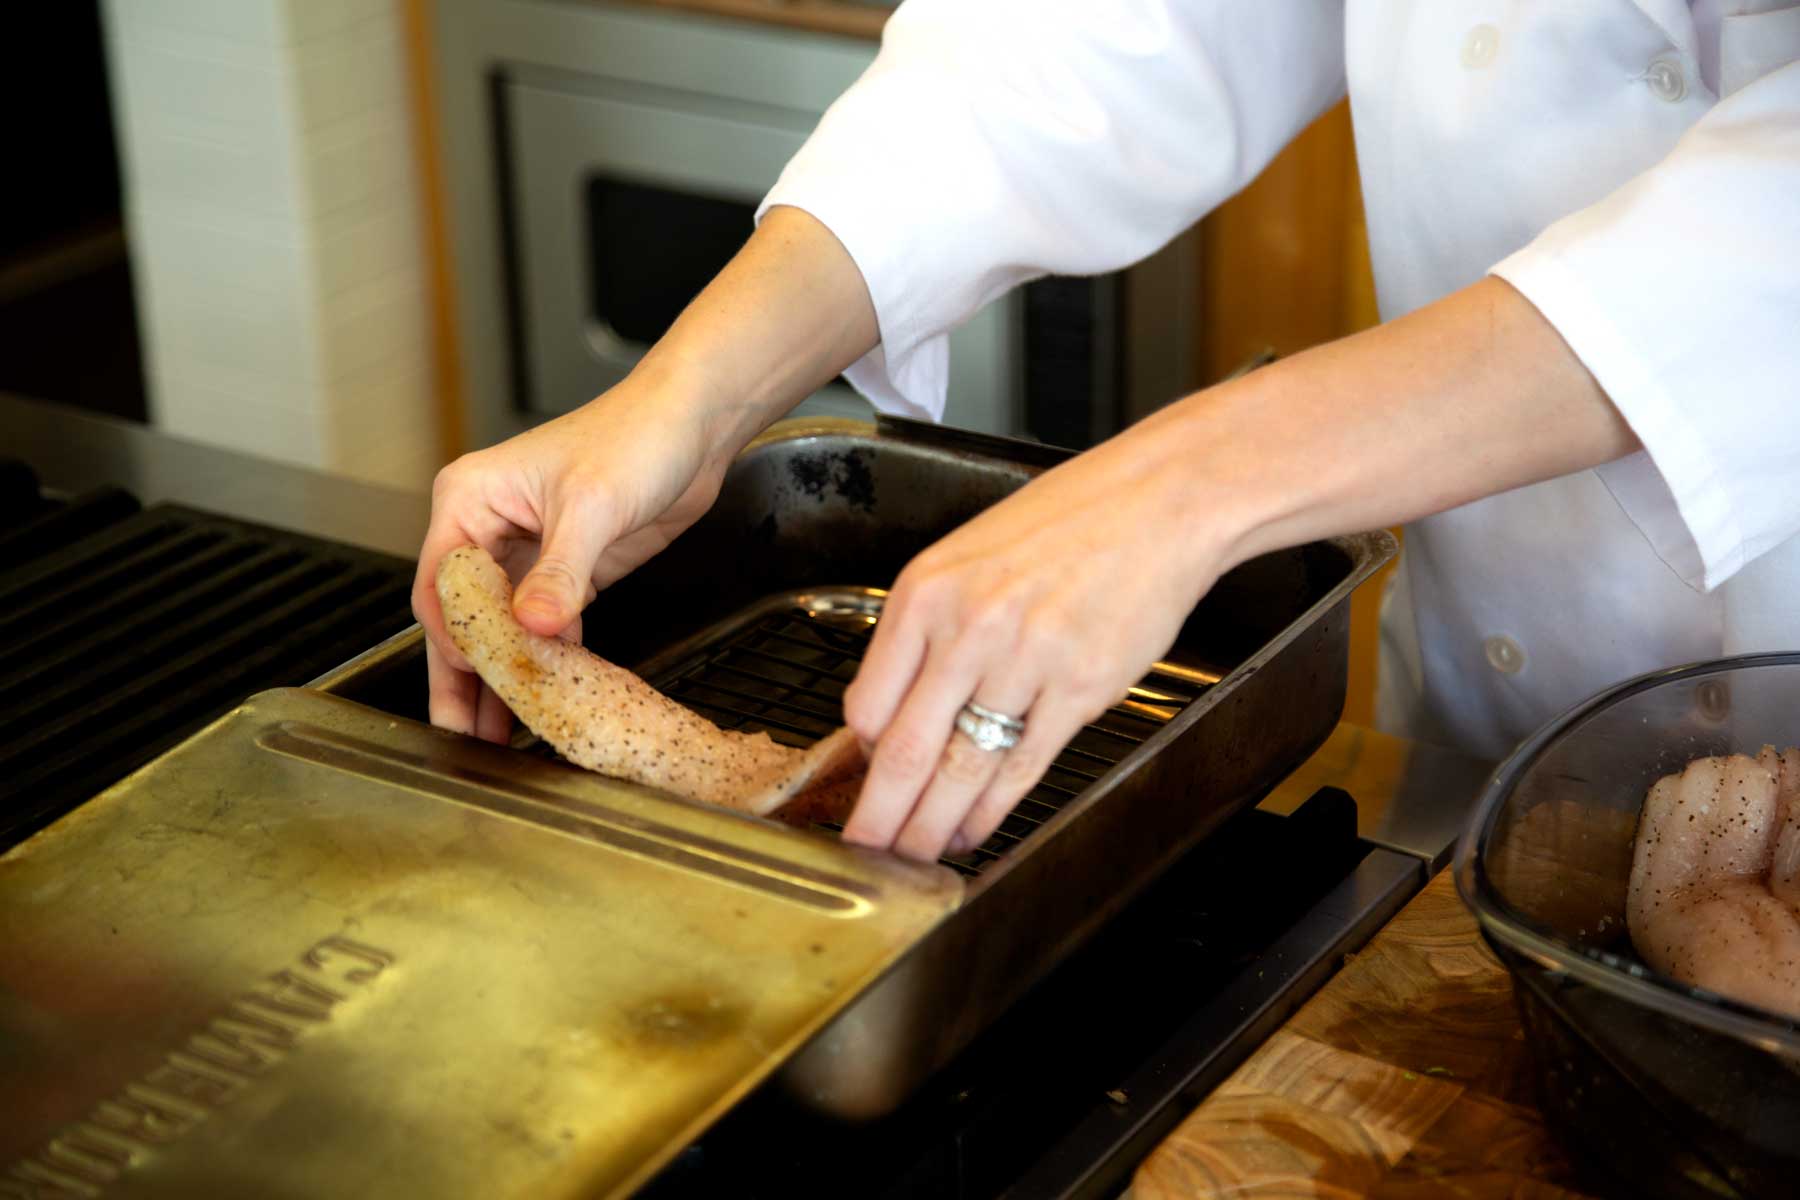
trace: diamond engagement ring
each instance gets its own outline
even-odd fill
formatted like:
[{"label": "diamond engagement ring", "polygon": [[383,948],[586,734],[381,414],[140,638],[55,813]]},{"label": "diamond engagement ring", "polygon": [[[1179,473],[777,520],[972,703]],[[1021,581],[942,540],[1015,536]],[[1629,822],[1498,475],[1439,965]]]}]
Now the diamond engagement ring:
[{"label": "diamond engagement ring", "polygon": [[971,700],[956,714],[955,725],[979,750],[991,752],[1009,750],[1019,742],[1024,729],[1024,722],[1020,719],[985,707]]}]

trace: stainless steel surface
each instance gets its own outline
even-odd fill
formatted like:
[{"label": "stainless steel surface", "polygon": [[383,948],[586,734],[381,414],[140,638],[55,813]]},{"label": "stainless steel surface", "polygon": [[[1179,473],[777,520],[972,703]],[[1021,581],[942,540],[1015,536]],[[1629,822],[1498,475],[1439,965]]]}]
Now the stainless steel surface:
[{"label": "stainless steel surface", "polygon": [[428,495],[384,488],[182,440],[141,425],[88,414],[71,408],[0,394],[0,455],[21,457],[48,487],[70,493],[111,485],[125,488],[146,504],[168,501],[408,558],[416,557],[429,517]]},{"label": "stainless steel surface", "polygon": [[959,903],[957,876],[454,736],[327,695],[299,689],[264,693],[0,859],[0,1195],[519,1197],[627,1196]]},{"label": "stainless steel surface", "polygon": [[[734,97],[684,93],[677,100],[644,85],[513,66],[498,91],[510,149],[508,188],[516,210],[513,251],[520,295],[526,408],[540,417],[568,411],[624,379],[648,348],[596,319],[592,311],[594,260],[585,185],[596,176],[632,180],[752,206],[770,189],[821,113],[758,105]],[[1000,377],[1011,346],[1003,308],[982,313],[957,333],[953,354],[962,394],[1010,398],[1012,381]],[[806,402],[806,413],[869,417],[870,406],[845,385],[824,387]],[[991,404],[978,411],[965,404],[951,418],[1001,432],[1015,424],[1009,404]]]},{"label": "stainless steel surface", "polygon": [[[811,1104],[851,1117],[887,1111],[1125,903],[1163,867],[1241,807],[1254,803],[1326,740],[1341,710],[1347,670],[1348,594],[1394,551],[1392,538],[1376,533],[1255,559],[1220,581],[1189,620],[1166,659],[1195,679],[1220,680],[1101,774],[971,883],[969,903],[800,1054],[785,1073],[786,1083]],[[668,550],[601,595],[586,615],[589,644],[612,660],[634,665],[776,593],[851,582],[885,587],[917,551],[1028,480],[1040,464],[1054,457],[1044,448],[964,435],[949,444],[897,422],[857,432],[843,423],[786,428],[759,441],[732,467],[716,507]],[[391,666],[378,681],[340,680],[339,694],[384,706],[422,704],[423,682]]]},{"label": "stainless steel surface", "polygon": [[1294,811],[1321,787],[1335,786],[1349,793],[1357,802],[1359,835],[1373,844],[1423,859],[1432,874],[1447,865],[1493,765],[1451,750],[1388,735],[1366,727],[1341,722],[1315,754],[1278,785],[1258,807],[1285,814]]}]

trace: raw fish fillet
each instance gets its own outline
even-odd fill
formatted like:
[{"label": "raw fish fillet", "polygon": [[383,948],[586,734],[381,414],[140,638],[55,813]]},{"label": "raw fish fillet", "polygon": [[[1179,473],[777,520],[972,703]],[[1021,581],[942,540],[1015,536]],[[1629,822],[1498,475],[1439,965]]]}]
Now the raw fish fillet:
[{"label": "raw fish fillet", "polygon": [[762,733],[727,732],[657,691],[639,678],[571,641],[527,632],[512,615],[510,578],[485,550],[467,545],[448,554],[439,567],[436,586],[451,640],[516,717],[571,762],[602,774],[670,791],[687,798],[795,821],[844,819],[853,804],[866,762],[850,730],[841,728],[806,751],[782,745]]},{"label": "raw fish fillet", "polygon": [[1675,978],[1740,1001],[1800,1018],[1800,750],[1765,747],[1755,758],[1740,754],[1696,759],[1682,771],[1659,779],[1648,792],[1640,819],[1627,898],[1627,921],[1634,945],[1648,964]]}]

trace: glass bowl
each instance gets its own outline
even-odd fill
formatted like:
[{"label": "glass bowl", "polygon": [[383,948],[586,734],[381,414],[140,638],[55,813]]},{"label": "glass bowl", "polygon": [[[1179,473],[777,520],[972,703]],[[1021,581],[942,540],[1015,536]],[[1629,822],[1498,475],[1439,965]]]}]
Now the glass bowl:
[{"label": "glass bowl", "polygon": [[1574,708],[1528,739],[1495,771],[1457,848],[1456,883],[1489,944],[1511,973],[1542,1111],[1554,1133],[1601,1190],[1634,1197],[1800,1197],[1800,1021],[1676,982],[1641,963],[1629,940],[1624,916],[1634,834],[1643,799],[1652,782],[1698,756],[1800,745],[1800,653],[1748,655],[1659,672],[1621,684]]}]

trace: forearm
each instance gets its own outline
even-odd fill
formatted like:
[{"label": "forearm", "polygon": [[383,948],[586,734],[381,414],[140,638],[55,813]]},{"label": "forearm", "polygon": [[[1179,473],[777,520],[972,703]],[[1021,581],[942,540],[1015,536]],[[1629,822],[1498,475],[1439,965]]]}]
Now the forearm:
[{"label": "forearm", "polygon": [[1213,521],[1225,510],[1228,565],[1264,552],[1338,533],[1397,524],[1491,495],[1613,460],[1638,449],[1637,438],[1565,342],[1529,302],[1503,281],[1489,278],[1403,318],[1303,354],[1178,403],[1131,431],[1163,458],[1187,455],[1186,471],[1170,470],[1171,486],[1184,489],[1180,505]]},{"label": "forearm", "polygon": [[711,430],[710,440],[728,456],[877,344],[877,323],[868,290],[853,260],[827,228],[804,211],[788,206],[771,209],[751,238],[714,281],[699,294],[633,373],[634,379],[702,405]]}]

